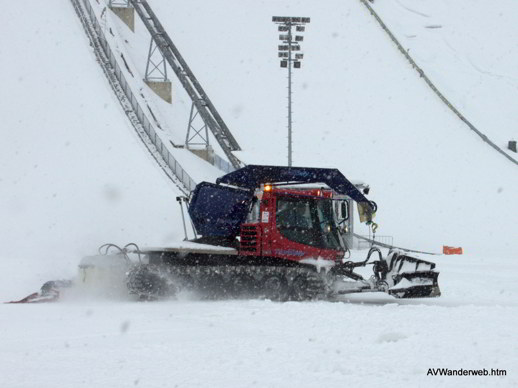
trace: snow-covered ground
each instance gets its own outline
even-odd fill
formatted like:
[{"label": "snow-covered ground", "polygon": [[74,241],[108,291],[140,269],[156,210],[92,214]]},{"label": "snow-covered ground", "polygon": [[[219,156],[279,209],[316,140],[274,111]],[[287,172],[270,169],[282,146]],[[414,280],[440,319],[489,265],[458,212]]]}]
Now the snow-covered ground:
[{"label": "snow-covered ground", "polygon": [[[414,386],[425,387],[509,387],[518,385],[516,366],[518,354],[516,327],[518,312],[518,270],[514,261],[494,258],[483,260],[470,256],[440,258],[442,298],[426,300],[397,300],[383,294],[357,295],[342,302],[278,303],[267,301],[224,301],[214,302],[185,300],[148,303],[73,300],[49,305],[5,305],[0,308],[0,374],[3,386],[10,387],[181,387],[360,387]],[[445,377],[427,375],[429,368],[507,370],[507,376]]]},{"label": "snow-covered ground", "polygon": [[[379,205],[380,234],[392,235],[397,245],[437,251],[442,244],[462,245],[468,255],[437,258],[442,298],[401,302],[384,296],[361,295],[339,303],[274,303],[266,301],[169,301],[158,303],[137,303],[100,300],[72,300],[50,305],[0,305],[0,387],[242,386],[516,386],[518,299],[516,252],[518,213],[518,176],[517,169],[469,132],[431,93],[358,1],[283,0],[262,2],[237,0],[152,0],[155,10],[243,148],[242,156],[248,163],[285,164],[285,71],[279,68],[276,57],[277,33],[271,15],[311,16],[302,47],[306,56],[294,79],[295,100],[295,164],[339,168],[348,176],[371,183],[371,196]],[[166,245],[183,238],[175,186],[168,181],[138,139],[105,80],[69,1],[20,1],[5,4],[0,13],[0,135],[0,300],[16,300],[37,289],[45,280],[73,277],[80,257],[94,252],[104,242]],[[457,0],[451,9],[449,1],[376,1],[374,5],[448,97],[499,144],[516,135],[517,66],[515,2]],[[507,377],[427,377],[428,368],[507,369]],[[155,101],[171,132],[181,120],[167,112],[173,108]],[[145,40],[137,36],[127,48],[141,72],[143,68],[135,53]],[[426,28],[428,20],[442,28]]]}]

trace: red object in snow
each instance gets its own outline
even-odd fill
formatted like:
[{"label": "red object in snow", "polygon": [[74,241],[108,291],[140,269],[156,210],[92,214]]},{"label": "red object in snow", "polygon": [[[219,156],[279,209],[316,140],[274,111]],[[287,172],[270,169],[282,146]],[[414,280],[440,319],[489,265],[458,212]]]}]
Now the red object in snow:
[{"label": "red object in snow", "polygon": [[457,247],[443,246],[443,254],[447,255],[462,254],[463,254],[463,250],[462,247]]}]

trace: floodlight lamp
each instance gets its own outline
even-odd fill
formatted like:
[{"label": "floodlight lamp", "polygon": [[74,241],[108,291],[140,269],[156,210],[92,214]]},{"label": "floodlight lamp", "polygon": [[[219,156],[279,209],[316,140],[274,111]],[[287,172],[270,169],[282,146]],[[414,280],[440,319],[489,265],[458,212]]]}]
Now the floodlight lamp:
[{"label": "floodlight lamp", "polygon": [[285,17],[273,16],[271,21],[278,23],[309,23],[311,18],[307,17]]}]

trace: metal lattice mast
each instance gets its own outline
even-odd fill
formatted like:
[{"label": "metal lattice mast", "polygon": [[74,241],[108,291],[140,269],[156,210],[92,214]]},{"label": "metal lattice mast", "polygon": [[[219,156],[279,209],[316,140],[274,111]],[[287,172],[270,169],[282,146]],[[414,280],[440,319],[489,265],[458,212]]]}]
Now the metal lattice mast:
[{"label": "metal lattice mast", "polygon": [[144,24],[150,33],[156,45],[176,75],[191,99],[194,107],[204,123],[213,134],[232,165],[236,168],[242,167],[242,162],[231,152],[241,150],[239,145],[233,136],[220,115],[178,50],[154,13],[146,0],[128,0],[135,9]]},{"label": "metal lattice mast", "polygon": [[202,146],[207,149],[209,148],[209,137],[207,125],[202,121],[198,129],[195,125],[196,118],[199,116],[197,111],[196,111],[194,103],[191,106],[185,144],[187,148],[191,148],[193,146]]},{"label": "metal lattice mast", "polygon": [[167,81],[167,68],[165,59],[155,42],[153,38],[151,38],[149,47],[148,56],[145,73],[145,81]]},{"label": "metal lattice mast", "polygon": [[280,66],[284,68],[288,68],[288,166],[292,166],[292,66],[295,68],[300,68],[303,57],[303,53],[295,53],[295,58],[293,58],[293,51],[300,51],[300,44],[303,40],[303,35],[295,35],[295,41],[293,38],[292,27],[295,27],[297,33],[301,33],[305,31],[305,24],[310,23],[310,18],[302,17],[277,17],[273,16],[272,21],[278,25],[278,31],[283,32],[288,34],[280,34],[279,37],[283,44],[278,46],[279,52],[278,54],[281,59]]}]

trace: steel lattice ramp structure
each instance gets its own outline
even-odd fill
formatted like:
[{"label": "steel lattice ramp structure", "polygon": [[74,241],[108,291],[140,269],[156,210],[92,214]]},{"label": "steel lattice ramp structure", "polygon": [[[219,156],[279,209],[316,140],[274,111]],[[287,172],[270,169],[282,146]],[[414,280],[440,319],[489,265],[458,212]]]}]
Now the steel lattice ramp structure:
[{"label": "steel lattice ramp structure", "polygon": [[146,0],[129,0],[129,2],[135,9],[159,50],[174,72],[189,96],[198,113],[201,117],[205,124],[211,131],[229,160],[236,169],[242,167],[243,163],[233,154],[233,151],[239,151],[241,148],[230,131],[208,96],[167,33]]},{"label": "steel lattice ramp structure", "polygon": [[[154,126],[147,117],[143,108],[133,92],[117,60],[121,56],[115,55],[106,36],[90,0],[70,0],[75,10],[92,48],[98,64],[100,65],[116,97],[119,101],[123,110],[142,142],[165,174],[179,189],[183,193],[187,195],[194,189],[197,184],[180,164],[169,150],[166,142],[160,138]],[[102,11],[101,16],[105,11]]]}]

